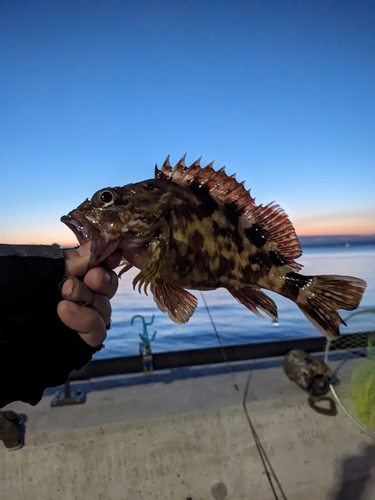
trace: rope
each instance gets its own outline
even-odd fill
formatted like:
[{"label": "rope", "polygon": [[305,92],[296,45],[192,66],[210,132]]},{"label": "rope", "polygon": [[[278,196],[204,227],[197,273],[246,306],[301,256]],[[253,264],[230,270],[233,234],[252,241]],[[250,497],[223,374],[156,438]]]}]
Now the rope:
[{"label": "rope", "polygon": [[[219,333],[217,329],[202,291],[201,294],[206,310],[212,325],[213,329],[221,350],[222,355],[227,367],[228,373],[230,374],[234,387],[244,411],[244,413],[248,423],[262,463],[264,468],[264,472],[267,476],[269,483],[275,499],[278,500],[282,499],[287,500],[276,474],[273,469],[250,417],[246,402],[249,386],[251,376],[250,372],[247,382],[243,398],[241,399],[240,391],[226,353]],[[280,498],[277,493],[274,483],[275,482],[280,493]]]}]

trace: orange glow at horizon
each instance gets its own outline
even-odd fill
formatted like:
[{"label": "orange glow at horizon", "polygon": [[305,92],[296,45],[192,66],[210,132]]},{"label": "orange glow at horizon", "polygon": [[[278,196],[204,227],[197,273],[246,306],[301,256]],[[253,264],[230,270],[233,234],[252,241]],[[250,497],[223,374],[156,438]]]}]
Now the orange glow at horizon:
[{"label": "orange glow at horizon", "polygon": [[[295,217],[292,219],[294,227],[298,236],[318,236],[341,235],[355,235],[368,236],[375,235],[375,215],[367,213],[365,214],[343,214],[331,216],[303,217],[299,218]],[[11,244],[48,244],[57,243],[62,246],[77,246],[78,243],[75,237],[68,228],[62,225],[58,230],[53,224],[42,229],[38,225],[34,228],[29,226],[27,231],[16,228],[9,230],[2,231],[0,242]]]},{"label": "orange glow at horizon", "polygon": [[366,212],[362,214],[350,214],[350,213],[311,217],[295,217],[293,220],[294,227],[298,236],[318,236],[341,235],[354,235],[369,236],[375,234],[375,214]]},{"label": "orange glow at horizon", "polygon": [[69,229],[63,226],[57,230],[54,228],[47,228],[41,229],[38,225],[34,228],[28,228],[28,231],[22,230],[18,228],[2,232],[1,236],[0,243],[11,244],[34,244],[36,245],[41,244],[48,245],[56,243],[63,247],[67,246],[69,247],[78,245],[77,239]]}]

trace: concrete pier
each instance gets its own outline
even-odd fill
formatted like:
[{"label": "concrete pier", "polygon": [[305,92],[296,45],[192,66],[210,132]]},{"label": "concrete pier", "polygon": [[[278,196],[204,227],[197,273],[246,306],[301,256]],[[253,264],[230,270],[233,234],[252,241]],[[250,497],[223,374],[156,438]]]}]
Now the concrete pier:
[{"label": "concrete pier", "polygon": [[[54,390],[49,390],[36,408],[19,402],[6,407],[27,416],[25,446],[21,450],[9,452],[0,444],[0,498],[4,500],[162,500],[271,500],[275,498],[293,500],[375,500],[375,440],[360,430],[339,408],[336,417],[319,414],[308,406],[306,394],[284,376],[280,358],[247,362],[231,363],[232,374],[225,364],[160,371],[148,376],[137,374],[91,380],[74,384],[88,391],[86,404],[51,408],[50,403]],[[258,447],[263,451],[263,462]]]}]

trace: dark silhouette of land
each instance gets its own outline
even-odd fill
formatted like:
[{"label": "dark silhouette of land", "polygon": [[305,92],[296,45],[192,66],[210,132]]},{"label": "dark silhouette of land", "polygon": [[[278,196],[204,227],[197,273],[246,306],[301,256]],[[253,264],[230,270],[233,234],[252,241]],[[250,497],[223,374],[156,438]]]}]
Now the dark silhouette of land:
[{"label": "dark silhouette of land", "polygon": [[311,236],[300,236],[299,239],[303,248],[310,247],[318,247],[335,246],[340,247],[345,246],[374,245],[375,243],[375,234],[373,235],[333,235]]}]

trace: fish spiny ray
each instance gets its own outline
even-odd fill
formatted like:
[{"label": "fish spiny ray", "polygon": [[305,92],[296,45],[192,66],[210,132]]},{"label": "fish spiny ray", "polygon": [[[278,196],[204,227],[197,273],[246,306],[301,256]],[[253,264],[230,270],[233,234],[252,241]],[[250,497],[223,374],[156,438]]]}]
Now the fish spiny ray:
[{"label": "fish spiny ray", "polygon": [[171,168],[170,161],[169,162],[170,158],[170,156],[169,154],[166,158],[162,167],[162,171],[164,169],[169,169]]},{"label": "fish spiny ray", "polygon": [[185,163],[186,152],[185,154],[175,166],[168,177],[169,180],[170,178],[173,182],[175,178],[180,179],[188,168]]},{"label": "fish spiny ray", "polygon": [[161,170],[157,169],[157,165],[155,165],[155,178],[158,179],[165,179],[169,178],[171,171],[172,173],[172,168],[169,161],[170,157],[170,155],[168,155],[162,166]]},{"label": "fish spiny ray", "polygon": [[181,166],[186,167],[185,161],[187,153],[185,153],[179,161],[178,164],[183,165]]},{"label": "fish spiny ray", "polygon": [[[214,195],[219,199],[224,203],[225,203],[225,201],[231,199],[236,198],[235,194],[233,197],[233,193],[237,188],[238,190],[238,183],[236,180],[234,175],[232,176],[231,176],[221,185],[221,189]],[[229,201],[226,202],[229,203]],[[228,196],[231,195],[230,197]]]},{"label": "fish spiny ray", "polygon": [[[235,174],[228,176],[225,171],[225,166],[217,171],[213,169],[214,162],[213,161],[204,167],[200,166],[201,157],[190,166],[181,171],[181,159],[172,169],[169,164],[164,164],[158,178],[166,178],[178,184],[195,186],[210,194],[214,198],[229,206],[241,215],[244,211],[243,206],[248,211],[254,206],[255,200],[251,196],[249,191],[244,188],[244,181],[240,184],[236,179]],[[185,160],[185,154],[182,160]]]},{"label": "fish spiny ray", "polygon": [[[196,177],[196,182],[197,186],[201,189],[203,188],[204,191],[209,191],[209,188],[210,184],[206,183],[215,176],[216,172],[213,168],[213,162],[212,162],[202,169]],[[207,187],[203,187],[207,184]]]},{"label": "fish spiny ray", "polygon": [[211,181],[209,185],[214,184],[209,188],[209,192],[212,196],[216,196],[215,194],[216,190],[219,194],[220,193],[220,189],[224,184],[228,182],[228,177],[225,171],[225,166],[222,167],[222,168],[218,170],[214,176],[213,183]]},{"label": "fish spiny ray", "polygon": [[189,168],[187,168],[181,177],[178,181],[179,184],[184,185],[190,185],[191,183],[194,179],[197,173],[201,171],[200,161],[202,157],[201,157],[195,161]]}]

